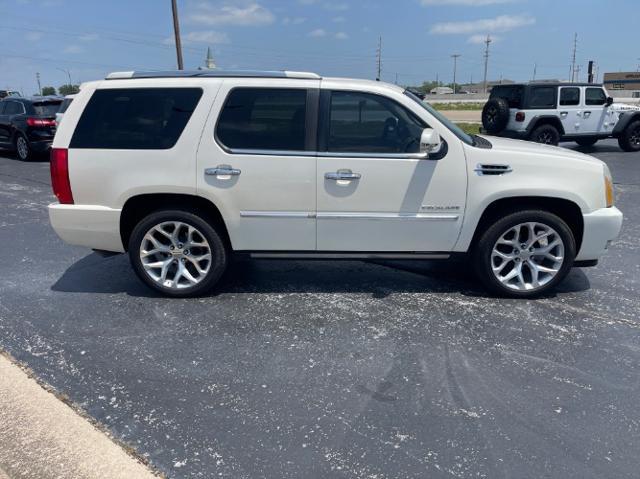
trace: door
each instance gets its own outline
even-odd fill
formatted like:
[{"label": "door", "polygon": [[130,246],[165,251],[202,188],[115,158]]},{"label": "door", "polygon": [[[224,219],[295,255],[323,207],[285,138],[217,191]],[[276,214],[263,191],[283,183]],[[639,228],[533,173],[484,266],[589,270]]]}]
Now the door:
[{"label": "door", "polygon": [[607,99],[607,95],[601,87],[585,87],[585,95],[583,117],[583,133],[600,134],[605,134],[612,131],[615,121],[610,122],[609,119],[610,108],[606,107]]},{"label": "door", "polygon": [[582,90],[578,87],[560,87],[559,104],[560,118],[566,135],[582,134],[583,122],[583,115],[581,103],[581,96]]},{"label": "door", "polygon": [[225,221],[235,251],[314,251],[316,247],[316,194],[315,189],[317,105],[319,80],[263,79],[234,80],[224,80],[215,102],[198,151],[198,192],[218,205]]},{"label": "door", "polygon": [[401,102],[405,95],[398,94],[396,99],[378,94],[335,90],[322,90],[320,130],[322,132],[317,171],[317,245],[319,251],[350,252],[446,252],[452,248],[457,238],[463,218],[467,184],[464,152],[460,141],[449,141],[440,159],[419,159],[420,135],[427,124],[425,120]]}]

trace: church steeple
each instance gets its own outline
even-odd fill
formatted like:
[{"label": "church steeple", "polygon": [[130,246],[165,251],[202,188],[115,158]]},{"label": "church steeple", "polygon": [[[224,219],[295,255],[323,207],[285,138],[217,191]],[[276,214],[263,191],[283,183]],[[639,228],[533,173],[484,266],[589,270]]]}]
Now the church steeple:
[{"label": "church steeple", "polygon": [[205,65],[206,69],[215,69],[216,65],[213,57],[211,51],[210,47],[208,47],[207,51],[207,55]]}]

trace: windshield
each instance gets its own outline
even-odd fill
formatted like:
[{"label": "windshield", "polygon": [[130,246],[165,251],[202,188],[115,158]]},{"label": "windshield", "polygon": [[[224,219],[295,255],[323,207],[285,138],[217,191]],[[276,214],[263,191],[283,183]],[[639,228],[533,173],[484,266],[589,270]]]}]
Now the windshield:
[{"label": "windshield", "polygon": [[55,102],[50,102],[34,103],[33,106],[37,115],[42,116],[55,116],[59,109],[61,102],[57,101]]},{"label": "windshield", "polygon": [[422,100],[409,90],[405,90],[404,94],[412,99],[431,114],[462,141],[470,145],[474,145],[475,143],[472,137],[451,121],[427,103],[422,101]]}]

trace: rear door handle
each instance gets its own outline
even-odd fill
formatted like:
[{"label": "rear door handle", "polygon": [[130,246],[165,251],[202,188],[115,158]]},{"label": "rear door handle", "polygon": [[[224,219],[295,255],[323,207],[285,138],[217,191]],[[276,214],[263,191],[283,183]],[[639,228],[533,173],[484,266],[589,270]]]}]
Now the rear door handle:
[{"label": "rear door handle", "polygon": [[361,178],[361,174],[357,173],[353,173],[352,171],[348,170],[340,170],[336,172],[331,172],[325,173],[325,179],[339,181],[343,181],[358,180]]},{"label": "rear door handle", "polygon": [[205,175],[210,176],[239,176],[242,170],[233,168],[228,165],[219,165],[214,168],[205,169]]}]

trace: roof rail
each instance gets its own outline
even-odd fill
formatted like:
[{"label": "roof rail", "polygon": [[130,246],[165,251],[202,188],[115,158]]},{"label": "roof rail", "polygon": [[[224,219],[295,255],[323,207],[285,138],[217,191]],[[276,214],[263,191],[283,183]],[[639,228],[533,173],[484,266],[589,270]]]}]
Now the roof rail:
[{"label": "roof rail", "polygon": [[233,77],[242,78],[284,78],[307,79],[321,79],[320,75],[309,72],[275,71],[232,70],[177,70],[173,71],[137,71],[115,72],[108,74],[106,80],[119,79],[162,78],[229,78]]}]

